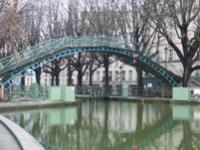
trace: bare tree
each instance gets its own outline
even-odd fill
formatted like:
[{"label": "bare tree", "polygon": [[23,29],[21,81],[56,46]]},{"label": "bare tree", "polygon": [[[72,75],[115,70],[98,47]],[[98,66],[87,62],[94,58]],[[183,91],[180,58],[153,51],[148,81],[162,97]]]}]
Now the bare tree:
[{"label": "bare tree", "polygon": [[14,3],[10,3],[10,1],[3,0],[0,4],[0,41],[1,57],[16,53],[21,50],[24,49],[26,41],[26,33],[24,29],[24,24],[23,24],[20,12],[20,10],[18,10],[18,2],[19,1],[15,0]]},{"label": "bare tree", "polygon": [[[199,60],[200,33],[200,22],[199,18],[200,10],[199,0],[150,0],[146,6],[145,10],[148,15],[152,20],[150,25],[154,28],[157,27],[158,32],[163,36],[171,47],[176,53],[179,58],[181,63],[183,67],[182,84],[183,86],[187,86],[191,75],[195,70],[200,69],[200,65],[198,64]],[[170,36],[170,32],[174,32],[177,40],[173,40]],[[180,42],[180,46],[176,45]]]},{"label": "bare tree", "polygon": [[[69,1],[68,10],[68,19],[65,24],[66,26],[66,35],[79,36],[85,36],[89,34],[86,31],[87,25],[85,21],[85,14],[81,13],[81,9],[83,9],[80,2],[76,0],[74,1]],[[79,53],[74,55],[69,59],[68,58],[68,63],[78,72],[77,77],[78,85],[81,86],[82,84],[82,79],[84,75],[88,68],[89,63],[88,54],[83,53]],[[71,75],[71,71],[75,71],[70,67],[68,68],[69,74],[67,75]],[[68,78],[68,79],[72,80],[69,78]]]},{"label": "bare tree", "polygon": [[[116,10],[117,8],[116,17],[115,15],[119,29],[119,33],[121,37],[122,36],[125,42],[127,48],[131,47],[139,53],[143,55],[148,55],[146,56],[151,57],[150,55],[150,51],[152,48],[155,39],[157,34],[156,29],[152,29],[150,25],[147,23],[151,20],[147,17],[145,17],[145,9],[144,5],[141,1],[135,0],[127,0],[129,1],[123,2],[119,5],[116,4]],[[137,79],[137,83],[139,86],[143,86],[143,70],[140,64],[141,63],[136,63]]]},{"label": "bare tree", "polygon": [[88,63],[89,59],[85,57],[83,57],[81,56],[86,54],[78,53],[77,56],[72,59],[71,58],[71,63],[78,73],[77,78],[78,84],[77,82],[78,86],[82,86],[82,79],[84,75],[88,68]]},{"label": "bare tree", "polygon": [[[40,43],[41,41],[41,33],[44,17],[44,8],[42,4],[38,2],[37,4],[29,4],[29,6],[25,9],[24,10],[25,25],[27,36],[28,42],[28,46],[34,46]],[[36,81],[40,86],[41,71],[41,67],[38,68],[34,70],[36,75]]]},{"label": "bare tree", "polygon": [[92,86],[93,84],[93,76],[94,72],[102,66],[103,59],[101,59],[103,58],[98,55],[100,54],[90,54],[89,57],[89,65],[88,69],[89,73],[89,85]]},{"label": "bare tree", "polygon": [[75,73],[75,68],[73,67],[71,59],[74,59],[70,57],[65,58],[68,60],[66,60],[67,62],[67,85],[73,85],[74,83],[72,78],[74,71]]},{"label": "bare tree", "polygon": [[[103,1],[97,0],[99,1],[89,1],[89,11],[84,10],[84,14],[86,14],[86,19],[89,23],[89,26],[90,30],[88,33],[89,35],[98,36],[107,36],[111,37],[117,35],[117,26],[116,21],[114,17],[115,13],[113,5],[112,4],[114,3],[108,0],[101,0]],[[103,62],[102,62],[105,69],[105,85],[108,86],[109,84],[109,66],[111,63],[111,55],[109,54],[102,54],[103,60]]]},{"label": "bare tree", "polygon": [[43,67],[43,71],[46,73],[50,74],[51,76],[51,85],[57,85],[57,87],[60,83],[60,80],[59,75],[60,77],[60,72],[64,70],[67,66],[66,67],[66,63],[64,59],[60,58],[61,59],[57,59],[52,62],[48,65],[46,65]]},{"label": "bare tree", "polygon": [[[60,1],[58,0],[55,1],[49,0],[47,4],[47,11],[46,18],[47,24],[43,32],[44,36],[45,36],[46,40],[50,39],[63,37],[65,34],[64,26],[63,19],[64,21],[63,14],[61,14],[61,8],[62,6]],[[67,67],[64,58],[60,58],[58,59],[53,61],[47,65],[45,65],[43,69],[44,71],[45,72],[51,75],[51,84],[54,85],[59,85],[59,80],[60,72],[66,68]]]}]

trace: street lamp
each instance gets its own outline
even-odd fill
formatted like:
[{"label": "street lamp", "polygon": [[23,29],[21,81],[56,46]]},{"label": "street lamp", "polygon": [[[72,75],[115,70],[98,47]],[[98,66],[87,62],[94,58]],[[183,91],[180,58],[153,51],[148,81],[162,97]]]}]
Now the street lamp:
[{"label": "street lamp", "polygon": [[159,54],[160,56],[160,52],[161,51],[157,50],[157,60],[156,58],[157,63],[160,63],[160,59]]},{"label": "street lamp", "polygon": [[119,78],[120,80],[120,85],[122,85],[122,78],[123,74],[122,76],[123,71],[122,73],[123,66],[121,64],[120,69],[119,75],[121,77]]},{"label": "street lamp", "polygon": [[123,76],[123,72],[122,68],[123,70],[123,65],[120,65],[120,66],[119,70],[120,68],[119,73],[120,87],[120,94],[122,94],[122,80]]},{"label": "street lamp", "polygon": [[166,47],[164,48],[165,54],[165,68],[167,68],[167,56],[168,48]]},{"label": "street lamp", "polygon": [[169,61],[173,61],[173,49],[170,48],[169,51],[170,56],[169,57]]}]

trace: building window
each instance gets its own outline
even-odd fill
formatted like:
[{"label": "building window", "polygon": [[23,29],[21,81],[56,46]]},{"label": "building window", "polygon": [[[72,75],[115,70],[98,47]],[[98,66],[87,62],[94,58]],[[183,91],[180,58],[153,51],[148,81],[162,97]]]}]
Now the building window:
[{"label": "building window", "polygon": [[45,79],[45,86],[47,86],[47,79]]},{"label": "building window", "polygon": [[66,71],[62,70],[62,76],[65,76],[65,72]]},{"label": "building window", "polygon": [[175,35],[173,31],[170,31],[169,34],[170,40],[171,38],[173,42],[175,39]]},{"label": "building window", "polygon": [[102,71],[102,81],[106,80],[105,79],[105,71]]},{"label": "building window", "polygon": [[32,77],[31,79],[30,77],[31,81],[30,79],[30,85],[32,85],[33,81]]},{"label": "building window", "polygon": [[170,57],[169,55],[169,61],[172,61],[173,59],[173,49],[169,49],[169,53]]},{"label": "building window", "polygon": [[29,78],[27,78],[27,85],[29,86],[30,85],[29,82]]},{"label": "building window", "polygon": [[117,71],[115,71],[115,80],[118,81],[119,77],[119,72]]},{"label": "building window", "polygon": [[66,68],[65,70],[65,74],[67,77],[68,73],[68,70]]},{"label": "building window", "polygon": [[131,70],[129,70],[129,81],[132,81],[133,77],[133,71]]},{"label": "building window", "polygon": [[126,80],[125,76],[126,74],[127,73],[123,70],[121,73],[121,80],[124,81]]},{"label": "building window", "polygon": [[109,71],[109,80],[112,81],[112,71]]},{"label": "building window", "polygon": [[100,71],[97,71],[97,81],[100,81]]},{"label": "building window", "polygon": [[90,80],[89,79],[89,72],[86,72],[86,81]]},{"label": "building window", "polygon": [[116,60],[115,66],[118,67],[118,60]]}]

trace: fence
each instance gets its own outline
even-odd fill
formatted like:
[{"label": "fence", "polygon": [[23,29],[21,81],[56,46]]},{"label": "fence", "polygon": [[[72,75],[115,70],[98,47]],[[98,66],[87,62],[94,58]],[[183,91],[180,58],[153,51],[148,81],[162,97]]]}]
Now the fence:
[{"label": "fence", "polygon": [[9,98],[14,101],[23,100],[44,100],[48,99],[48,87],[38,86],[40,85],[34,84],[30,86],[17,86],[13,87],[10,89]]},{"label": "fence", "polygon": [[[76,95],[89,95],[93,97],[103,97],[116,96],[120,96],[125,97],[123,96],[138,97],[166,97],[171,98],[172,96],[172,91],[171,89],[163,88],[156,88],[158,89],[152,88],[147,88],[136,86],[128,86],[128,88],[126,88],[122,86],[114,86],[116,87],[110,86],[77,86],[75,91],[76,93]],[[123,94],[126,93],[128,94]]]},{"label": "fence", "polygon": [[[147,88],[136,86],[125,86],[120,85],[116,86],[76,86],[75,89],[75,94],[78,95],[88,95],[92,97],[97,97],[97,98],[113,96],[126,97],[166,97],[171,98],[172,96],[172,91],[171,89],[163,88]],[[25,100],[47,100],[48,98],[49,92],[49,88],[47,87],[40,86],[36,84],[34,84],[30,86],[23,86],[25,87],[20,86],[14,87],[10,89],[9,98],[14,101]]]}]

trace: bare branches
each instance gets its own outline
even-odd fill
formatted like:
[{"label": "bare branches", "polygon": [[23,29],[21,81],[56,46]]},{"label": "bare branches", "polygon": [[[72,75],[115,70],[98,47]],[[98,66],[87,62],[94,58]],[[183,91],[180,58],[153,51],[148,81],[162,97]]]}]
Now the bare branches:
[{"label": "bare branches", "polygon": [[5,0],[0,3],[1,10],[0,11],[0,43],[1,43],[0,47],[1,53],[1,57],[7,55],[9,55],[13,53],[16,53],[21,50],[26,46],[26,32],[24,29],[24,25],[22,21],[21,22],[21,17],[17,8],[18,4],[18,1],[15,1],[15,3],[9,3],[9,1],[5,1]]},{"label": "bare branches", "polygon": [[[200,34],[199,25],[200,10],[199,1],[195,0],[150,0],[147,8],[147,13],[150,14],[150,17],[153,23],[154,24],[150,23],[153,28],[156,24],[158,28],[158,31],[166,40],[176,53],[180,60],[183,66],[184,73],[183,74],[183,85],[186,86],[188,82],[189,77],[193,71],[200,68],[198,66],[194,67],[192,67],[198,60],[198,56],[197,54],[199,50],[200,44]],[[177,34],[176,35],[175,39],[177,40],[172,40],[170,36],[169,37],[169,32],[173,32]],[[181,46],[176,45],[180,42]],[[154,8],[154,10],[151,9]],[[152,13],[149,12],[152,11]]]}]

